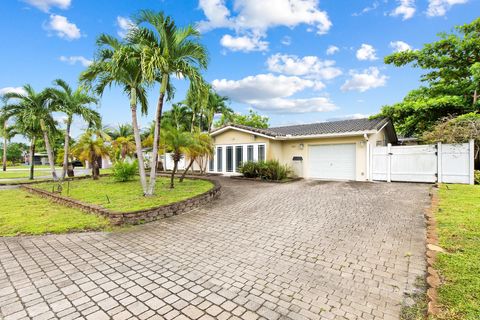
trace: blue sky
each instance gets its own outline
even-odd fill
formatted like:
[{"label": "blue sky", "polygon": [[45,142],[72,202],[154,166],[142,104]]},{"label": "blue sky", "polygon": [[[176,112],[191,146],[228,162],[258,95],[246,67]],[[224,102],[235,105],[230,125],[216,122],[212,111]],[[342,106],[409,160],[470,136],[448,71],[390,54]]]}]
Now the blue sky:
[{"label": "blue sky", "polygon": [[[202,32],[202,40],[210,53],[210,64],[204,75],[220,94],[230,96],[233,109],[244,114],[250,108],[270,117],[271,126],[365,116],[376,113],[382,105],[399,102],[408,91],[418,86],[419,71],[411,68],[398,68],[384,65],[382,58],[396,50],[420,48],[424,43],[435,41],[437,33],[452,30],[453,26],[470,22],[478,16],[480,0],[367,0],[363,1],[313,0],[162,0],[124,0],[118,1],[96,0],[3,0],[0,15],[1,44],[0,93],[16,89],[28,82],[38,90],[50,85],[55,78],[63,78],[75,87],[80,73],[93,58],[97,34],[105,33],[121,36],[128,27],[128,17],[141,9],[161,10],[174,17],[178,25],[197,23]],[[105,92],[98,107],[106,125],[130,122],[128,99],[116,88]],[[152,88],[149,94],[150,115],[141,119],[144,126],[151,120],[159,88]],[[175,80],[176,102],[183,99],[188,84],[184,81]],[[73,134],[80,132],[82,125],[78,120]]]}]

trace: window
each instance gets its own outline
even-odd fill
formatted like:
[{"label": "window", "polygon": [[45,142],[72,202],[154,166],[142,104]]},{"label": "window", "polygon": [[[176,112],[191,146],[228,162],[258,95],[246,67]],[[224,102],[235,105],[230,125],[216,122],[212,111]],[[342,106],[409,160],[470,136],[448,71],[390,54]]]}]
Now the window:
[{"label": "window", "polygon": [[231,146],[227,146],[226,149],[226,171],[229,172],[233,172],[233,147]]},{"label": "window", "polygon": [[261,162],[265,161],[265,145],[258,145],[258,161]]},{"label": "window", "polygon": [[243,162],[243,146],[236,146],[235,148],[236,152],[235,157],[235,166],[237,173],[239,170],[239,169]]},{"label": "window", "polygon": [[223,161],[222,156],[222,147],[218,147],[217,150],[217,172],[222,172],[222,165]]},{"label": "window", "polygon": [[209,171],[212,172],[214,171],[214,158],[212,155],[209,159]]},{"label": "window", "polygon": [[249,162],[253,162],[254,160],[254,146],[252,145],[248,145],[247,148],[247,161]]}]

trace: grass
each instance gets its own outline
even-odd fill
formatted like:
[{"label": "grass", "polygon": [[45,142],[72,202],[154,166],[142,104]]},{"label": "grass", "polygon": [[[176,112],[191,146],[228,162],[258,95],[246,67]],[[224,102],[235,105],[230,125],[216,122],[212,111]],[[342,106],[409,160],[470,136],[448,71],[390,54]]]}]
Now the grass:
[{"label": "grass", "polygon": [[439,272],[443,282],[438,291],[438,302],[442,311],[439,319],[461,319],[476,320],[480,319],[480,186],[464,185],[441,185],[439,192],[439,209],[436,217],[438,226],[439,244],[448,252],[438,255],[435,267]]},{"label": "grass", "polygon": [[[169,178],[165,177],[157,177],[156,194],[151,197],[144,197],[138,179],[127,182],[116,182],[110,177],[102,177],[97,181],[89,179],[72,181],[69,186],[64,182],[62,194],[87,203],[98,205],[110,210],[122,212],[128,212],[156,207],[181,201],[206,192],[212,188],[213,184],[209,181],[201,180],[186,179],[181,184],[177,178],[174,190],[169,188]],[[35,187],[50,191],[58,184],[50,183],[42,183]]]},{"label": "grass", "polygon": [[415,283],[415,290],[406,297],[406,301],[409,303],[403,303],[400,316],[400,320],[425,320],[427,312],[428,306],[428,301],[426,293],[427,289],[427,285],[426,280],[422,277],[417,277]]},{"label": "grass", "polygon": [[102,230],[109,228],[109,223],[107,219],[91,214],[84,213],[78,210],[62,206],[36,196],[30,194],[25,191],[18,189],[11,189],[9,190],[0,190],[0,201],[2,204],[0,207],[0,236],[31,235],[35,235],[47,233],[63,233],[75,231]]}]

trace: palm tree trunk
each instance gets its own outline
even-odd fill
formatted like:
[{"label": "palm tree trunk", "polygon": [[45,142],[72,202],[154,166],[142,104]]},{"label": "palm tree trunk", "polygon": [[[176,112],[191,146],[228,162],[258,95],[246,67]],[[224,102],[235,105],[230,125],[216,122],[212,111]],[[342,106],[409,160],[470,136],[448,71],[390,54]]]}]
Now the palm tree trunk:
[{"label": "palm tree trunk", "polygon": [[30,150],[29,149],[30,163],[30,171],[29,180],[33,180],[34,178],[34,159],[35,147],[36,139],[34,136],[31,141]]},{"label": "palm tree trunk", "polygon": [[478,98],[477,89],[474,90],[473,99],[473,105],[475,106],[478,100]]},{"label": "palm tree trunk", "polygon": [[141,184],[144,195],[148,194],[147,193],[147,183],[144,162],[142,147],[140,133],[138,125],[137,117],[136,96],[136,91],[132,87],[131,94],[131,102],[132,124],[134,133],[134,137],[138,162],[139,171],[140,179]]},{"label": "palm tree trunk", "polygon": [[54,181],[58,181],[58,179],[55,168],[55,164],[54,160],[53,151],[49,140],[48,133],[44,120],[42,119],[40,122],[41,128],[43,133],[46,150],[49,163],[52,175],[52,177]]},{"label": "palm tree trunk", "polygon": [[174,160],[174,167],[171,174],[170,185],[170,189],[173,189],[174,187],[174,179],[178,164],[178,160]]},{"label": "palm tree trunk", "polygon": [[93,158],[92,156],[92,176],[93,180],[98,180],[99,176],[98,178],[99,168],[98,163],[98,159],[95,155]]},{"label": "palm tree trunk", "polygon": [[[179,180],[179,182],[183,182],[184,179],[188,171],[191,167],[193,164],[195,160],[196,159],[192,158],[189,163],[187,167],[182,174]],[[193,172],[193,169],[192,170]]]},{"label": "palm tree trunk", "polygon": [[69,116],[66,123],[66,127],[64,143],[64,149],[63,166],[61,179],[64,180],[68,169],[68,163],[69,143],[69,136],[71,127],[72,117],[73,116]]},{"label": "palm tree trunk", "polygon": [[147,195],[150,196],[154,194],[156,179],[157,168],[158,156],[158,152],[160,132],[161,120],[162,112],[164,101],[165,93],[168,85],[169,77],[167,73],[162,76],[162,81],[160,91],[160,95],[158,100],[156,113],[155,118],[154,136],[153,143],[152,155],[150,177],[149,186],[148,190]]},{"label": "palm tree trunk", "polygon": [[7,123],[5,120],[4,125],[4,138],[3,149],[2,166],[2,170],[5,171],[6,171],[7,161],[7,139]]}]

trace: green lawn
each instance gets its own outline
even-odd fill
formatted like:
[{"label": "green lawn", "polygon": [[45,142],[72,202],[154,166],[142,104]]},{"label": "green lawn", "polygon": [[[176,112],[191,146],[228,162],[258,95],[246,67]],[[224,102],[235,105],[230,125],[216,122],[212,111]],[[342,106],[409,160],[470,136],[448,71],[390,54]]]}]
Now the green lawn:
[{"label": "green lawn", "polygon": [[[2,182],[1,178],[2,179],[8,179],[29,178],[29,169],[22,167],[9,167],[5,172],[0,170],[0,182]],[[44,168],[40,171],[36,166],[34,172],[34,177],[41,177],[45,176],[47,177],[51,177],[51,171]],[[111,169],[101,169],[101,174],[111,173]],[[62,168],[56,168],[57,175],[60,175],[62,171]],[[22,169],[20,170],[10,170],[12,169]],[[91,174],[90,170],[87,174]],[[81,176],[79,173],[77,176]]]},{"label": "green lawn", "polygon": [[[173,203],[204,193],[212,188],[213,184],[210,181],[185,179],[183,183],[176,181],[174,190],[169,188],[169,178],[161,177],[157,177],[156,194],[152,197],[144,197],[138,179],[132,181],[120,183],[115,181],[110,177],[102,177],[97,181],[89,179],[72,181],[69,188],[68,196],[87,203],[95,204],[114,211],[127,212],[150,208]],[[53,183],[43,183],[35,186],[45,190],[51,191],[55,184]],[[68,186],[64,182],[62,195],[67,195]]]},{"label": "green lawn", "polygon": [[444,282],[438,290],[440,304],[442,311],[441,319],[461,319],[476,320],[480,319],[480,186],[462,185],[441,185],[439,192],[439,210],[436,216],[438,225],[439,243],[449,253],[439,254],[435,266]]},{"label": "green lawn", "polygon": [[9,190],[0,190],[0,201],[2,205],[0,207],[0,236],[30,235],[34,235],[46,233],[63,233],[72,231],[101,230],[109,227],[109,223],[107,219],[91,214],[84,213],[80,211],[59,205],[42,198],[32,195],[20,189],[13,189]]}]

